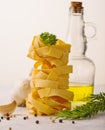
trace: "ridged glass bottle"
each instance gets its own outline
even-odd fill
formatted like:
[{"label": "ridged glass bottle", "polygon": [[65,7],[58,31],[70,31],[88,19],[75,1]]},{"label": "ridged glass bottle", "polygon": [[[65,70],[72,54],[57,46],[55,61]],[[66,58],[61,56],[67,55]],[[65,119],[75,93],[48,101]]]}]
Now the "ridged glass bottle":
[{"label": "ridged glass bottle", "polygon": [[73,72],[70,76],[69,90],[74,92],[74,99],[73,103],[79,104],[84,103],[88,101],[87,97],[94,92],[94,84],[95,70],[95,66],[92,60],[88,58],[85,56],[87,40],[84,32],[85,24],[83,17],[83,11],[82,2],[71,2],[71,6],[69,10],[69,23],[67,36],[66,41],[71,44],[71,50],[69,60],[69,65],[70,63],[73,67]]}]

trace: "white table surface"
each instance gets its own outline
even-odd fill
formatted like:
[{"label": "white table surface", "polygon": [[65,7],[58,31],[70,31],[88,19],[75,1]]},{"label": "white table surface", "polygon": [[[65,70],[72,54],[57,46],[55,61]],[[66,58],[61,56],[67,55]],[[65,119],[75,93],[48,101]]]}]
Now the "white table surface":
[{"label": "white table surface", "polygon": [[[94,117],[90,119],[82,120],[76,120],[74,124],[73,124],[71,120],[64,120],[63,123],[59,123],[59,122],[57,119],[55,123],[52,123],[50,117],[43,116],[39,117],[41,116],[36,117],[31,115],[27,120],[22,119],[24,118],[24,117],[27,113],[25,108],[18,108],[18,106],[15,112],[16,115],[18,115],[14,118],[9,119],[11,120],[4,119],[2,120],[1,118],[0,126],[0,130],[9,130],[9,126],[10,128],[11,126],[12,130],[44,130],[42,129],[49,130],[105,130],[105,113],[101,113]],[[10,99],[10,89],[6,90],[8,89],[1,87],[0,90],[0,104],[7,103]],[[95,93],[98,93],[104,91],[105,93],[105,86],[101,86],[100,89],[95,90]],[[34,123],[36,122],[34,121],[39,120],[39,124]]]}]

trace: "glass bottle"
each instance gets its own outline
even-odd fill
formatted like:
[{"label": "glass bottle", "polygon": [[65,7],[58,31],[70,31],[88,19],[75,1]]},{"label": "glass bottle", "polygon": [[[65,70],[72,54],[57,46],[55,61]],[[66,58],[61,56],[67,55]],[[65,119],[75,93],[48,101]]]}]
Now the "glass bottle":
[{"label": "glass bottle", "polygon": [[86,103],[88,100],[88,98],[87,97],[94,92],[94,84],[95,70],[95,66],[92,60],[86,57],[85,54],[87,47],[86,48],[87,40],[85,34],[85,23],[83,17],[83,11],[82,2],[71,2],[71,6],[69,10],[69,24],[67,36],[66,41],[71,44],[71,50],[69,60],[69,65],[70,63],[73,67],[73,73],[70,73],[69,90],[74,92],[74,98],[73,103],[76,104]]}]

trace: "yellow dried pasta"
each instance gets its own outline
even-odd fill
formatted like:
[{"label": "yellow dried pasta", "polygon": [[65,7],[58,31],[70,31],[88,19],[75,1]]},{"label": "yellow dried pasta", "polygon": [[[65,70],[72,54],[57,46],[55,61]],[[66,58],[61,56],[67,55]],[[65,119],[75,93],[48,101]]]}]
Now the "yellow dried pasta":
[{"label": "yellow dried pasta", "polygon": [[39,115],[51,115],[57,113],[57,111],[64,109],[62,108],[69,109],[71,108],[71,102],[73,99],[74,94],[66,89],[68,89],[69,79],[68,81],[69,75],[70,72],[71,74],[73,70],[72,66],[67,64],[68,62],[68,58],[70,51],[71,45],[69,44],[64,43],[63,41],[59,39],[57,40],[55,45],[45,45],[40,37],[41,36],[34,36],[31,46],[29,50],[28,57],[33,59],[37,61],[36,62],[34,65],[32,75],[31,83],[32,91],[29,95],[26,100],[26,108],[33,111],[33,113],[37,113]]}]

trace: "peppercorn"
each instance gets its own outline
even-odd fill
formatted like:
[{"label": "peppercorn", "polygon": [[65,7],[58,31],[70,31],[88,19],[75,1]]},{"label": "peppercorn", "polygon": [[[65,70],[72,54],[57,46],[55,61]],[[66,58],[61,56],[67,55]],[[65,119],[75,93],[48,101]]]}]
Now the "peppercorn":
[{"label": "peppercorn", "polygon": [[1,116],[1,120],[2,119],[5,117]]},{"label": "peppercorn", "polygon": [[27,119],[30,117],[26,116],[26,120]]},{"label": "peppercorn", "polygon": [[54,123],[55,123],[55,119],[50,120]]},{"label": "peppercorn", "polygon": [[6,113],[6,116],[10,116],[10,114],[8,113]]},{"label": "peppercorn", "polygon": [[23,117],[24,120],[28,119],[26,118],[28,117]]},{"label": "peppercorn", "polygon": [[11,126],[10,128],[9,126],[9,130],[12,130]]},{"label": "peppercorn", "polygon": [[39,124],[39,120],[35,120],[37,121],[34,123]]},{"label": "peppercorn", "polygon": [[59,123],[62,123],[64,121],[61,119],[60,118]]},{"label": "peppercorn", "polygon": [[34,116],[37,117],[37,114],[35,112]]},{"label": "peppercorn", "polygon": [[5,118],[8,120],[10,120],[10,117]]},{"label": "peppercorn", "polygon": [[75,124],[75,121],[72,121],[72,124]]}]

